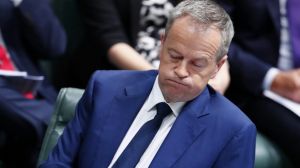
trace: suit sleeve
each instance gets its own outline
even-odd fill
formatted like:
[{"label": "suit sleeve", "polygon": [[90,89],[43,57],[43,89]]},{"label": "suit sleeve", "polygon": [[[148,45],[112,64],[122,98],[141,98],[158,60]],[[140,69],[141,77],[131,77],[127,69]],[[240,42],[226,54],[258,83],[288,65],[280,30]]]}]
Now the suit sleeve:
[{"label": "suit sleeve", "polygon": [[[267,57],[264,55],[257,55],[249,50],[247,47],[247,44],[254,35],[248,37],[248,41],[241,43],[240,38],[238,33],[236,33],[231,44],[228,55],[229,56],[230,72],[233,81],[237,82],[244,88],[249,92],[256,95],[260,95],[262,92],[263,81],[267,72],[272,66],[258,58]],[[245,23],[242,23],[241,19],[247,20],[248,16],[244,16],[244,14],[238,12],[238,8],[242,7],[240,5],[244,5],[243,7],[247,7],[247,2],[238,2],[238,0],[216,0],[230,15],[234,25],[235,29]],[[255,22],[253,18],[250,23],[255,24],[251,22]],[[252,30],[247,30],[253,34]],[[253,13],[249,15],[254,15]],[[259,45],[259,42],[256,43]],[[250,29],[252,28],[247,28]],[[255,35],[258,36],[260,35]]]},{"label": "suit sleeve", "polygon": [[216,168],[222,168],[226,167],[235,168],[254,168],[255,154],[256,134],[256,130],[255,126],[252,124],[248,125],[240,130],[229,142],[225,147],[221,153],[213,167]]},{"label": "suit sleeve", "polygon": [[66,35],[63,28],[54,14],[48,1],[49,0],[23,0],[17,8],[17,10],[20,16],[22,30],[23,32],[25,43],[30,46],[28,47],[35,50],[36,55],[43,57],[52,57],[60,55],[64,53],[66,46],[67,41],[66,40]]},{"label": "suit sleeve", "polygon": [[93,77],[89,83],[87,88],[83,96],[79,102],[76,108],[75,116],[70,122],[65,129],[62,135],[59,139],[57,144],[49,155],[47,160],[39,167],[42,168],[69,168],[74,167],[74,164],[76,164],[77,155],[82,141],[85,135],[87,127],[87,122],[88,124],[91,114],[91,109],[93,105],[92,100],[93,94],[94,82]]},{"label": "suit sleeve", "polygon": [[230,47],[228,55],[229,55],[230,70],[230,74],[231,74],[235,81],[237,81],[248,91],[253,94],[257,95],[261,95],[261,94],[263,90],[263,81],[267,72],[271,67],[271,65],[269,65],[263,62],[257,58],[252,54],[243,49],[235,42],[233,42]]},{"label": "suit sleeve", "polygon": [[[119,42],[129,43],[129,38],[126,33],[125,26],[121,17],[121,12],[116,3],[118,3],[117,1],[113,0],[81,0],[83,10],[84,14],[84,20],[87,26],[89,34],[97,46],[102,46],[107,54],[109,48],[113,45]],[[129,13],[122,13],[122,15],[126,15]],[[125,8],[128,6],[124,6],[121,8]],[[122,4],[127,4],[126,2]]]}]

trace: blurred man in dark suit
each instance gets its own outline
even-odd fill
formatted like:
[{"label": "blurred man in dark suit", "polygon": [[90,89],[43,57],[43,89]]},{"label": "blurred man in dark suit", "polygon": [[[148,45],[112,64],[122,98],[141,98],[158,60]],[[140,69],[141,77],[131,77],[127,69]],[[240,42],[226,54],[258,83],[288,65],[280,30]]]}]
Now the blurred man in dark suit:
[{"label": "blurred man in dark suit", "polygon": [[281,147],[292,159],[299,168],[300,165],[299,159],[300,153],[300,117],[287,108],[267,97],[269,95],[274,93],[289,100],[300,103],[300,47],[300,19],[299,14],[300,4],[300,0],[263,0],[254,2],[250,0],[217,0],[227,11],[231,15],[235,28],[236,33],[229,51],[229,55],[230,71],[232,79],[232,84],[227,93],[228,97],[241,107],[255,123],[260,131],[267,135]]},{"label": "blurred man in dark suit", "polygon": [[57,93],[44,76],[38,66],[38,59],[56,57],[64,52],[66,44],[66,37],[64,32],[58,21],[54,15],[47,0],[1,0],[0,3],[0,130],[4,136],[4,147],[0,149],[1,159],[6,167],[35,167],[37,157],[46,126],[49,121]]}]

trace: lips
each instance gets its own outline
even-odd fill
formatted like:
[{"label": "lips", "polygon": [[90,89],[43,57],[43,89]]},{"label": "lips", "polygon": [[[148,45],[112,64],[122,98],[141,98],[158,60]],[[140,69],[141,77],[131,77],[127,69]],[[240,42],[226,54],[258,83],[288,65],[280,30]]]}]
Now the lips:
[{"label": "lips", "polygon": [[181,86],[188,87],[188,85],[182,82],[176,80],[170,79],[167,80],[172,84],[178,85]]}]

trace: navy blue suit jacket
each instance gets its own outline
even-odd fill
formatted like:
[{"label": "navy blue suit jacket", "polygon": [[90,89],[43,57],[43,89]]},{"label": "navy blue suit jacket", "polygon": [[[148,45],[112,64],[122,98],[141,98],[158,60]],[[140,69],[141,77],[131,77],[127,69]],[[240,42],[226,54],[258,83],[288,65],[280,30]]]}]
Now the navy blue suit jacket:
[{"label": "navy blue suit jacket", "polygon": [[[152,88],[157,75],[157,71],[140,72],[136,71],[98,71],[93,75],[83,96],[77,106],[75,117],[66,128],[57,145],[50,155],[47,161],[42,164],[41,168],[54,168],[58,167],[63,168],[69,167],[92,168],[104,168],[109,165],[117,149],[135,117],[147,98]],[[208,87],[197,97],[185,105],[182,111],[176,120],[171,130],[151,163],[150,167],[157,168],[177,167],[186,168],[186,167],[193,168],[227,167],[234,168],[252,168],[254,163],[256,129],[252,122],[234,105],[225,98]]]},{"label": "navy blue suit jacket", "polygon": [[[254,3],[250,0],[216,0],[225,8],[232,18],[235,29],[235,35],[229,51],[229,55],[230,71],[232,79],[232,88],[236,89],[239,93],[243,92],[253,95],[261,95],[262,91],[262,85],[266,72],[272,67],[277,67],[279,55],[280,33],[280,21],[279,0],[261,0]],[[241,96],[238,98],[242,98],[246,96]]]}]

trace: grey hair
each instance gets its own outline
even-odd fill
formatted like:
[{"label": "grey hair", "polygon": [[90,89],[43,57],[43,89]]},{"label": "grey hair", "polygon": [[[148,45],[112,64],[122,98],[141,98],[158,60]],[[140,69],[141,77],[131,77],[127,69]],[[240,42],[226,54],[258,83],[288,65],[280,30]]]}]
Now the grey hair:
[{"label": "grey hair", "polygon": [[180,3],[171,11],[166,27],[165,31],[166,37],[171,27],[175,20],[181,17],[185,16],[189,16],[197,23],[203,28],[208,28],[212,26],[216,28],[220,31],[222,40],[218,51],[216,56],[217,60],[219,60],[228,53],[229,46],[234,34],[234,30],[232,22],[229,16],[224,9],[215,2],[211,0],[185,0]]}]

